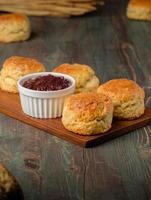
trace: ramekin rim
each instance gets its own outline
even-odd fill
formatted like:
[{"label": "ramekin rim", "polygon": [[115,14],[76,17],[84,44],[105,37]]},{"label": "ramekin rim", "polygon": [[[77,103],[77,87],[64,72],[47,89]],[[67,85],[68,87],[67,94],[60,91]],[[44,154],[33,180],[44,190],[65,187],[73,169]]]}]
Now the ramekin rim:
[{"label": "ramekin rim", "polygon": [[[41,94],[39,93],[44,94],[55,94],[68,91],[69,90],[74,87],[75,87],[75,79],[69,75],[61,73],[55,72],[36,72],[38,73],[34,73],[26,75],[20,78],[17,83],[18,87],[19,88],[20,88],[27,92],[31,92],[35,94]],[[58,76],[62,76],[66,78],[71,81],[71,85],[68,87],[60,90],[48,91],[42,91],[34,90],[26,88],[23,86],[22,86],[20,82],[24,79],[28,77],[31,78],[33,77],[31,76],[38,75],[36,76],[40,75],[44,75],[47,74],[51,74],[55,76],[57,74]]]}]

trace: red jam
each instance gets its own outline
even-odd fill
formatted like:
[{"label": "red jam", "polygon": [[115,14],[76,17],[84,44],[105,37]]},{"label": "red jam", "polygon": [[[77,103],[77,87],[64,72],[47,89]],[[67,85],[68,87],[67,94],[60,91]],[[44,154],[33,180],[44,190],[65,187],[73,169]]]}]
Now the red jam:
[{"label": "red jam", "polygon": [[51,75],[46,75],[44,76],[38,76],[40,77],[30,79],[24,82],[23,87],[33,90],[42,91],[52,91],[61,90],[66,88],[70,86],[71,84],[71,82],[63,77],[64,76],[59,76],[59,77]]}]

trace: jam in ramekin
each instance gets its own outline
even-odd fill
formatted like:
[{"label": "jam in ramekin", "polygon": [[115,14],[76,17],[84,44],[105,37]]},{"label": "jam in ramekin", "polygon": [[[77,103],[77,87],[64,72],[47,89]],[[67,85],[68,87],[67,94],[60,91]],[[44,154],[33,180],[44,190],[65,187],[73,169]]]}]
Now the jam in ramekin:
[{"label": "jam in ramekin", "polygon": [[50,75],[40,76],[36,78],[32,78],[27,80],[23,83],[23,87],[27,88],[28,89],[40,91],[55,91],[64,89],[69,87],[70,85],[71,87],[71,82],[62,76],[54,76],[50,74],[48,74]]}]

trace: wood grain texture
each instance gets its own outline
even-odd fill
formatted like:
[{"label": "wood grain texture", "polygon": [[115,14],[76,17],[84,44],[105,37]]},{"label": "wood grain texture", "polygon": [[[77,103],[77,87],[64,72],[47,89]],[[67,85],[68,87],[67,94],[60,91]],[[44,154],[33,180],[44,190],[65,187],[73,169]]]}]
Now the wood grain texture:
[{"label": "wood grain texture", "polygon": [[30,117],[23,113],[20,102],[19,95],[17,94],[13,94],[5,92],[0,90],[0,112],[25,123],[40,129],[63,139],[78,145],[85,147],[92,147],[109,140],[118,137],[149,124],[151,124],[151,109],[147,107],[143,115],[139,118],[135,120],[124,121],[114,120],[113,119],[112,127],[110,130],[103,134],[94,135],[88,136],[84,136],[77,134],[71,132],[64,128],[64,127],[61,121],[61,118],[51,119],[38,119]]},{"label": "wood grain texture", "polygon": [[[21,185],[25,196],[25,200],[61,200],[108,200],[151,200],[151,195],[151,126],[147,126],[94,148],[88,149],[84,149],[51,135],[45,134],[41,131],[18,121],[0,114],[0,160],[15,176]],[[0,44],[0,63],[2,64],[5,59],[12,55],[23,55],[37,58],[46,65],[49,70],[58,65],[65,62],[77,62],[91,65],[96,71],[102,82],[118,77],[123,77],[136,79],[139,84],[144,87],[146,94],[146,106],[151,106],[151,61],[150,57],[151,47],[151,27],[149,22],[140,22],[127,20],[125,13],[127,2],[126,0],[109,0],[107,5],[95,13],[84,17],[65,19],[37,18],[31,18],[33,33],[32,38],[28,41],[22,43]]]}]

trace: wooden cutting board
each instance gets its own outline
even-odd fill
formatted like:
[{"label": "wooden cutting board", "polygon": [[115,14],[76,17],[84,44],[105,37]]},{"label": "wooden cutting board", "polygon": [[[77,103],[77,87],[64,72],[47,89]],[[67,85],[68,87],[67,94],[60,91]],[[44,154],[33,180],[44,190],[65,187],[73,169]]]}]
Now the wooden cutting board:
[{"label": "wooden cutting board", "polygon": [[25,123],[38,128],[49,133],[58,137],[66,140],[84,147],[91,147],[119,136],[121,136],[127,133],[136,129],[144,126],[151,123],[151,110],[150,108],[146,108],[144,115],[140,118],[132,121],[114,121],[111,129],[107,132],[103,134],[91,136],[82,136],[71,132],[65,129],[62,123],[60,118],[54,119],[39,119],[33,118],[28,116],[23,113],[21,107],[19,97],[18,95],[5,92],[4,92],[0,90],[0,112]]}]

